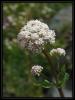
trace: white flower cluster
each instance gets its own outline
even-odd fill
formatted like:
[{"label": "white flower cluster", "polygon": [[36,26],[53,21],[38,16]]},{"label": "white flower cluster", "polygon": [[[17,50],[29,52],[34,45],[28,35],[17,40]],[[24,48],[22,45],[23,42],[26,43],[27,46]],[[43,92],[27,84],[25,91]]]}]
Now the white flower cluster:
[{"label": "white flower cluster", "polygon": [[52,55],[57,54],[61,56],[61,55],[65,56],[66,53],[64,49],[60,48],[56,48],[58,49],[52,49],[50,52],[51,57]]},{"label": "white flower cluster", "polygon": [[49,29],[48,25],[44,23],[37,20],[32,20],[30,21],[23,27],[18,35],[18,40],[21,46],[21,47],[26,48],[31,51],[35,52],[39,53],[38,52],[42,51],[43,48],[44,50],[44,44],[48,43],[49,41],[50,44],[55,43],[55,32],[54,31]]},{"label": "white flower cluster", "polygon": [[44,68],[38,65],[34,65],[31,70],[31,73],[34,75],[40,76],[40,74],[43,69]]}]

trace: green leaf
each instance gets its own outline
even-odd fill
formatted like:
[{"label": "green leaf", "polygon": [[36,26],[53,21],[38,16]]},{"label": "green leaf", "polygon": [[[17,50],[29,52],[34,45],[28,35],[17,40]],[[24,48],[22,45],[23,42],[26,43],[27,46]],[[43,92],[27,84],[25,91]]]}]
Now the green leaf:
[{"label": "green leaf", "polygon": [[64,65],[60,68],[58,76],[58,80],[62,80],[65,74],[66,70],[65,69],[65,65]]},{"label": "green leaf", "polygon": [[64,64],[63,66],[61,66],[59,70],[58,77],[57,87],[64,87],[67,80],[68,80],[69,76],[69,75],[70,74],[66,73],[66,69]]},{"label": "green leaf", "polygon": [[54,83],[52,82],[47,81],[49,80],[44,80],[40,81],[36,80],[34,84],[34,85],[46,88],[50,88],[54,86]]},{"label": "green leaf", "polygon": [[58,87],[64,87],[66,82],[69,78],[69,74],[67,73],[65,73],[62,79],[63,80],[58,80]]},{"label": "green leaf", "polygon": [[48,81],[49,80],[44,80],[42,84],[42,87],[46,88],[50,88],[54,86],[54,84],[53,83]]},{"label": "green leaf", "polygon": [[65,73],[64,78],[63,78],[61,86],[63,87],[68,79],[69,79],[69,74],[67,73]]}]

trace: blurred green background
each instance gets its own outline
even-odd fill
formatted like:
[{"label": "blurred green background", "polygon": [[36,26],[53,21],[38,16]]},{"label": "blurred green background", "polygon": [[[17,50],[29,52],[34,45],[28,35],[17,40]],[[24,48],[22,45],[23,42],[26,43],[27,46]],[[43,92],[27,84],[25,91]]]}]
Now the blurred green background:
[{"label": "blurred green background", "polygon": [[[21,28],[22,27],[23,27],[26,22],[33,19],[37,19],[44,22],[48,24],[51,29],[55,30],[57,36],[56,37],[56,42],[55,47],[61,47],[65,49],[67,53],[66,57],[66,61],[67,71],[70,75],[70,78],[68,82],[69,85],[66,86],[67,90],[70,90],[72,94],[72,91],[72,69],[72,3],[3,3],[3,96],[12,97],[12,96],[15,97],[44,97],[53,96],[51,89],[46,89],[36,86],[34,86],[34,81],[32,80],[32,76],[30,71],[32,65],[37,64],[44,66],[48,66],[48,63],[43,55],[33,55],[27,51],[26,50],[22,50],[17,43],[17,36]],[[50,73],[51,72],[47,71],[47,77],[51,79]],[[69,94],[70,97],[72,95],[70,94]],[[66,95],[68,96],[68,94]]]}]

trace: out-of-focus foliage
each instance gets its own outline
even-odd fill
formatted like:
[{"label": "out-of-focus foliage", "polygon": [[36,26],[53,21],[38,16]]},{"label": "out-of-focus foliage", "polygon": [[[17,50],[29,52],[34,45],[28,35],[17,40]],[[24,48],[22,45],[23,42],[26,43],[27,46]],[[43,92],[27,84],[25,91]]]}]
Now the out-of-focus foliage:
[{"label": "out-of-focus foliage", "polygon": [[[33,55],[27,51],[20,48],[17,43],[17,35],[19,32],[21,28],[28,20],[37,19],[43,21],[49,25],[51,21],[52,25],[56,23],[53,21],[53,24],[51,20],[53,20],[54,16],[61,10],[67,7],[72,6],[72,4],[70,3],[3,3],[3,95],[6,96],[10,96],[29,97],[37,97],[44,96],[42,88],[38,86],[34,86],[34,84],[32,78],[31,72],[30,72],[32,65],[37,64],[43,65],[42,66],[47,68],[48,64],[48,63],[45,58],[42,54],[40,55]],[[65,48],[65,49],[69,46],[70,48],[69,44],[70,43],[65,40],[68,38],[64,38],[67,33],[68,33],[67,37],[68,35],[69,37],[69,32],[72,32],[72,30],[70,30],[69,25],[68,26],[64,26],[64,28],[59,31],[62,33],[62,37],[60,34],[60,37],[57,38],[56,41],[55,47],[60,47],[58,46]],[[45,73],[46,73],[47,77],[48,75],[50,80],[50,74],[49,69],[51,68],[48,68]],[[68,53],[68,57],[69,59],[69,55]],[[49,45],[48,48],[50,48]],[[59,27],[58,25],[57,27]],[[67,65],[69,65],[68,63]],[[65,17],[65,14],[64,15]],[[64,33],[66,34],[63,34]],[[70,51],[71,53],[71,50]]]}]

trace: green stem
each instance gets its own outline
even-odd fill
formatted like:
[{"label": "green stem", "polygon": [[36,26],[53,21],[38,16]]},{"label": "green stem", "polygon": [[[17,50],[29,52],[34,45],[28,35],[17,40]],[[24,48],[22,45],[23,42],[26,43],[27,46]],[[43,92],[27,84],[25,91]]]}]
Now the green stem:
[{"label": "green stem", "polygon": [[[52,67],[54,66],[53,65],[50,57],[48,53],[47,55],[47,53],[44,49],[43,52],[43,53],[46,57],[49,63],[52,68],[52,70],[51,74],[53,75],[54,73],[54,77],[57,83],[57,75],[55,74],[57,74],[54,70],[56,69]],[[61,97],[65,97],[64,96],[62,89],[63,88],[57,88]]]},{"label": "green stem", "polygon": [[51,67],[51,72],[52,76],[54,74],[55,79],[57,75],[57,73],[55,71],[55,69],[51,59],[49,55],[49,53],[48,55],[45,49],[44,48],[43,53],[47,59]]}]

